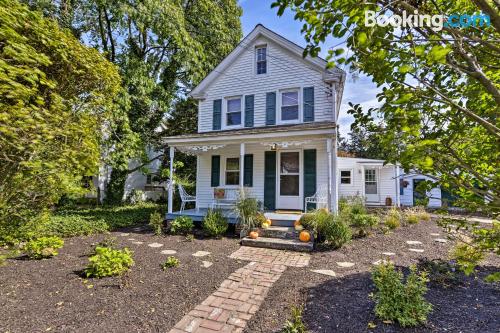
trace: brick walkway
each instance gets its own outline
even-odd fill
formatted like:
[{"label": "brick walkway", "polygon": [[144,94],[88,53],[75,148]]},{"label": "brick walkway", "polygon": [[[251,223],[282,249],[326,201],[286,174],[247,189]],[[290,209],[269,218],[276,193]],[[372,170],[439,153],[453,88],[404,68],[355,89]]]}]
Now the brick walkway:
[{"label": "brick walkway", "polygon": [[274,282],[278,280],[287,266],[304,267],[309,264],[309,255],[305,254],[278,250],[242,247],[229,257],[244,260],[252,260],[249,264],[237,270],[224,280],[219,288],[180,320],[169,333],[200,333],[229,332],[233,333],[242,332],[248,320],[256,313]]}]

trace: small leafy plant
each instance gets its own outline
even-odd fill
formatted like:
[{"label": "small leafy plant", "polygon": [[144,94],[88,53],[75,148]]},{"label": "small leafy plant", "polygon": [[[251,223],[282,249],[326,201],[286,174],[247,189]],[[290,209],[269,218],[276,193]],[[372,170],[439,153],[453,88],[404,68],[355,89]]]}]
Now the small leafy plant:
[{"label": "small leafy plant", "polygon": [[324,241],[326,245],[331,246],[335,248],[340,248],[346,243],[351,240],[352,236],[351,230],[347,224],[343,222],[339,215],[335,215],[326,211],[326,210],[321,209],[314,211],[315,219],[316,231],[322,240]]},{"label": "small leafy plant", "polygon": [[95,249],[95,254],[89,257],[89,264],[84,271],[87,277],[103,278],[103,277],[120,275],[129,270],[134,263],[132,256],[132,252],[126,248],[121,250],[108,247],[103,247],[97,246]]},{"label": "small leafy plant", "polygon": [[384,220],[384,224],[390,229],[392,230],[400,227],[401,223],[401,215],[399,211],[395,208],[391,208],[387,213]]},{"label": "small leafy plant", "polygon": [[220,210],[209,210],[203,221],[203,227],[206,232],[211,236],[218,237],[225,233],[228,228],[228,223],[226,218],[225,218]]},{"label": "small leafy plant", "polygon": [[158,236],[162,234],[163,222],[163,218],[160,213],[156,212],[155,212],[150,215],[149,224],[153,229],[154,234]]},{"label": "small leafy plant", "polygon": [[62,248],[65,242],[60,238],[55,236],[50,237],[42,237],[30,241],[25,244],[24,249],[29,258],[34,259],[40,259],[52,257],[57,255],[58,253],[57,249]]},{"label": "small leafy plant", "polygon": [[165,271],[171,268],[179,266],[180,262],[180,260],[175,257],[171,256],[169,256],[164,263],[159,266]]},{"label": "small leafy plant", "polygon": [[419,223],[419,216],[411,212],[407,213],[405,213],[405,219],[408,224],[415,224]]},{"label": "small leafy plant", "polygon": [[187,234],[191,232],[194,226],[193,220],[190,217],[186,216],[180,216],[178,217],[172,221],[170,228],[170,232],[173,234]]},{"label": "small leafy plant", "polygon": [[427,273],[425,272],[418,274],[415,266],[410,266],[410,273],[404,282],[404,277],[402,272],[395,269],[392,263],[382,263],[374,268],[372,272],[372,279],[376,287],[374,298],[376,304],[375,309],[375,314],[381,319],[385,321],[397,321],[402,327],[415,326],[425,323],[428,315],[432,309],[432,305],[425,300],[424,296],[427,291],[426,283],[428,282]]},{"label": "small leafy plant", "polygon": [[291,311],[291,319],[286,321],[284,328],[282,329],[281,333],[305,333],[308,331],[307,330],[304,323],[303,324],[302,314],[303,308],[301,307],[296,306],[292,306]]}]

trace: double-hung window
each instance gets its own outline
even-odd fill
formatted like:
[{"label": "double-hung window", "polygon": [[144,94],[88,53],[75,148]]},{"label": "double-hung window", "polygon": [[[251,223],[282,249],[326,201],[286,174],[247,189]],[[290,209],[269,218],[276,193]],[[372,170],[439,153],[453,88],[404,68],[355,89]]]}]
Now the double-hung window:
[{"label": "double-hung window", "polygon": [[351,170],[341,170],[340,173],[341,184],[350,184],[352,183],[351,176]]},{"label": "double-hung window", "polygon": [[241,99],[240,97],[236,98],[232,98],[227,100],[226,124],[226,126],[237,126],[241,125],[241,118],[242,114],[241,110],[242,106]]},{"label": "double-hung window", "polygon": [[292,91],[285,91],[281,93],[281,121],[293,121],[299,119],[299,90],[294,90]]},{"label": "double-hung window", "polygon": [[259,74],[266,74],[267,72],[267,47],[257,47],[256,50],[256,73]]},{"label": "double-hung window", "polygon": [[239,158],[227,158],[226,160],[225,177],[225,184],[228,185],[239,185],[240,170],[239,167]]}]

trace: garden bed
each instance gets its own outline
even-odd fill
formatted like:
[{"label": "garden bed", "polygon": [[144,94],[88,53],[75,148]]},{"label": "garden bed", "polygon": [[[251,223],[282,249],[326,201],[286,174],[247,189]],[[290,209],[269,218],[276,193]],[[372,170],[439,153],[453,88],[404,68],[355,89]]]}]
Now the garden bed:
[{"label": "garden bed", "polygon": [[[6,265],[0,268],[0,311],[2,318],[0,325],[0,332],[30,332],[41,331],[64,332],[146,332],[167,331],[188,312],[212,293],[228,275],[246,264],[227,257],[239,247],[237,239],[226,238],[220,239],[195,239],[189,242],[182,236],[153,236],[150,230],[130,228],[104,235],[98,235],[65,239],[65,244],[58,256],[47,260],[28,260],[24,257],[9,259]],[[116,246],[127,247],[134,251],[135,264],[126,276],[98,279],[86,279],[80,274],[88,262],[88,257],[95,245],[110,236],[116,238]],[[170,254],[161,254],[162,250],[176,250],[174,256],[180,259],[180,266],[163,271],[160,266]],[[192,254],[198,251],[209,251],[211,255],[195,258]],[[203,260],[214,264],[207,268],[203,267]],[[149,247],[153,243],[164,244],[160,247]],[[139,245],[132,242],[144,242]]]},{"label": "garden bed", "polygon": [[[373,311],[374,303],[369,296],[374,290],[370,275],[373,263],[382,258],[391,259],[396,266],[407,267],[412,264],[416,264],[422,259],[447,259],[452,242],[442,243],[435,241],[436,238],[446,238],[441,228],[433,222],[423,222],[402,227],[389,234],[376,233],[366,238],[355,239],[338,251],[313,252],[309,268],[289,268],[274,285],[260,309],[244,332],[279,332],[290,315],[291,304],[304,305],[303,319],[310,332],[456,332],[496,332],[500,326],[500,317],[497,312],[500,307],[500,287],[476,279],[460,275],[458,281],[448,287],[435,283],[430,283],[426,299],[434,305],[434,310],[429,316],[426,326],[406,330],[395,324],[385,324],[376,318]],[[499,268],[500,262],[498,258],[489,258],[480,269],[480,276]],[[310,270],[333,270],[337,277],[326,276]],[[347,268],[339,267],[337,262],[353,262],[354,266]],[[407,245],[407,240],[421,241],[422,245]],[[423,249],[422,253],[408,251],[409,247]],[[395,256],[386,256],[381,252],[394,252]],[[367,328],[370,321],[376,325],[374,329]],[[432,236],[431,233],[439,233],[441,236]]]}]

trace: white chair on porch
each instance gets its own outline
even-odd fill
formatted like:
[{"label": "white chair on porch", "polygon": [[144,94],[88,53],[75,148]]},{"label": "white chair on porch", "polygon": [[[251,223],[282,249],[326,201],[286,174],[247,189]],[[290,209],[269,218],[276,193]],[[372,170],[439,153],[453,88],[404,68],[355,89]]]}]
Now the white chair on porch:
[{"label": "white chair on porch", "polygon": [[305,198],[306,212],[307,210],[308,204],[311,203],[316,204],[316,208],[323,208],[327,206],[328,198],[328,188],[326,184],[321,184],[314,195]]},{"label": "white chair on porch", "polygon": [[182,203],[181,204],[180,212],[183,212],[185,207],[186,203],[191,202],[196,202],[196,196],[189,195],[181,184],[178,184],[179,192]]}]

